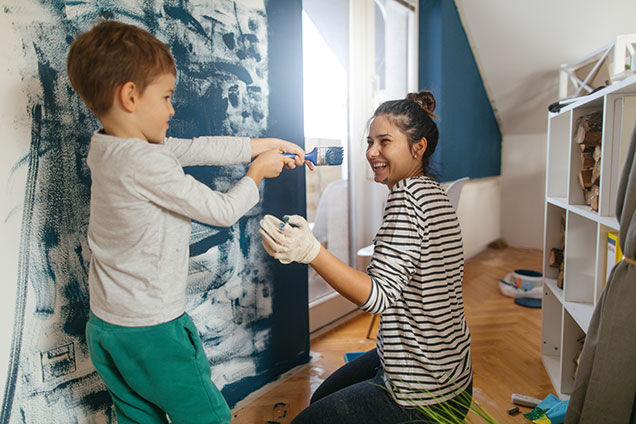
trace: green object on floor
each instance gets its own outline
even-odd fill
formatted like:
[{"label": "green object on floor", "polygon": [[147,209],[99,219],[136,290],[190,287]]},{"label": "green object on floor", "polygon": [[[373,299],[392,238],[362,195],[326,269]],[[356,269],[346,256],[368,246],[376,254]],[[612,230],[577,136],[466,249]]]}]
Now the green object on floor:
[{"label": "green object on floor", "polygon": [[553,394],[550,394],[531,411],[522,415],[532,422],[538,424],[563,424],[569,401],[562,401]]}]

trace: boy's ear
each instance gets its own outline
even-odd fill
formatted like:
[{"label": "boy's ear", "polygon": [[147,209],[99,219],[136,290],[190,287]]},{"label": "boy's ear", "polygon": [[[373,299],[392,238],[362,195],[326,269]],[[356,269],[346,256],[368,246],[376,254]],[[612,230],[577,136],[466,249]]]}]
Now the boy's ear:
[{"label": "boy's ear", "polygon": [[134,82],[128,81],[122,85],[118,91],[118,98],[123,109],[128,112],[134,112],[138,101],[138,91],[136,86]]}]

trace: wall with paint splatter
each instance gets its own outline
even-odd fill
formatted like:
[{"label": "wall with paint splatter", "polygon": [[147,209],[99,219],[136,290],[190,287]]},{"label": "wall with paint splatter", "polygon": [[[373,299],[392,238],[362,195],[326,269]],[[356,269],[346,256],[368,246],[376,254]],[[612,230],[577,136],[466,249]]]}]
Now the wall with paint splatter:
[{"label": "wall with paint splatter", "polygon": [[[232,0],[95,1],[11,0],[2,2],[0,13],[0,58],[0,122],[1,152],[0,156],[1,212],[0,236],[1,314],[0,375],[3,402],[0,422],[33,423],[114,422],[114,414],[108,393],[89,362],[83,330],[88,314],[87,270],[90,254],[86,241],[91,176],[85,162],[90,136],[99,125],[71,89],[65,71],[66,53],[74,35],[89,28],[98,19],[115,19],[145,27],[170,46],[177,63],[178,74],[170,136],[229,135],[282,137],[302,144],[301,0]],[[193,223],[187,309],[199,329],[212,370],[213,379],[231,406],[285,371],[308,360],[306,267],[293,265],[285,267],[272,261],[261,249],[258,222],[263,214],[305,213],[304,171],[295,169],[259,186],[262,202],[231,228],[219,228]],[[245,172],[245,166],[225,167],[193,167],[186,170],[216,190],[227,191]]]}]

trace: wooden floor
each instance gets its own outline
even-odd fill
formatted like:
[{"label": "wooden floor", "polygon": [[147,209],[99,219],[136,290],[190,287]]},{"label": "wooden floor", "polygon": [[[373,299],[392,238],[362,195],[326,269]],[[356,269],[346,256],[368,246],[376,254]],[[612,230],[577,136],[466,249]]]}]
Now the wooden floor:
[{"label": "wooden floor", "polygon": [[[501,249],[488,248],[465,263],[464,291],[465,311],[472,338],[471,348],[474,374],[474,399],[499,423],[528,423],[521,413],[529,412],[530,408],[519,407],[522,412],[512,417],[505,412],[514,406],[511,401],[512,392],[543,399],[553,390],[540,359],[541,327],[541,310],[525,308],[514,303],[513,299],[500,294],[497,281],[515,269],[529,269],[541,271],[541,252],[537,250],[507,248]],[[233,411],[232,423],[259,424],[289,423],[308,403],[310,395],[327,376],[344,363],[343,354],[347,352],[368,350],[375,347],[375,340],[364,339],[370,315],[363,313],[311,341],[311,362],[262,389],[237,405]],[[479,419],[473,418],[473,422],[480,423]]]}]

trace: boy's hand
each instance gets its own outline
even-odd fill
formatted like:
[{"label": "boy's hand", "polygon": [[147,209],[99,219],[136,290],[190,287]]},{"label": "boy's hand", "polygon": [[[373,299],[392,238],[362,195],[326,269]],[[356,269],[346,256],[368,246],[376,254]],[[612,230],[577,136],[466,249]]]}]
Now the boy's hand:
[{"label": "boy's hand", "polygon": [[252,178],[255,182],[258,185],[263,178],[273,178],[278,176],[282,171],[283,166],[292,169],[296,166],[295,160],[282,154],[279,150],[269,150],[258,155],[255,160],[251,164],[246,174],[246,175]]},{"label": "boy's hand", "polygon": [[[297,145],[291,142],[277,138],[264,138],[262,139],[251,139],[252,157],[256,157],[268,150],[276,149],[284,153],[290,153],[296,155],[294,159],[294,167],[285,166],[292,170],[296,166],[302,166],[305,161],[304,159],[305,155],[305,151]],[[313,169],[313,164],[307,160],[307,164]]]}]

